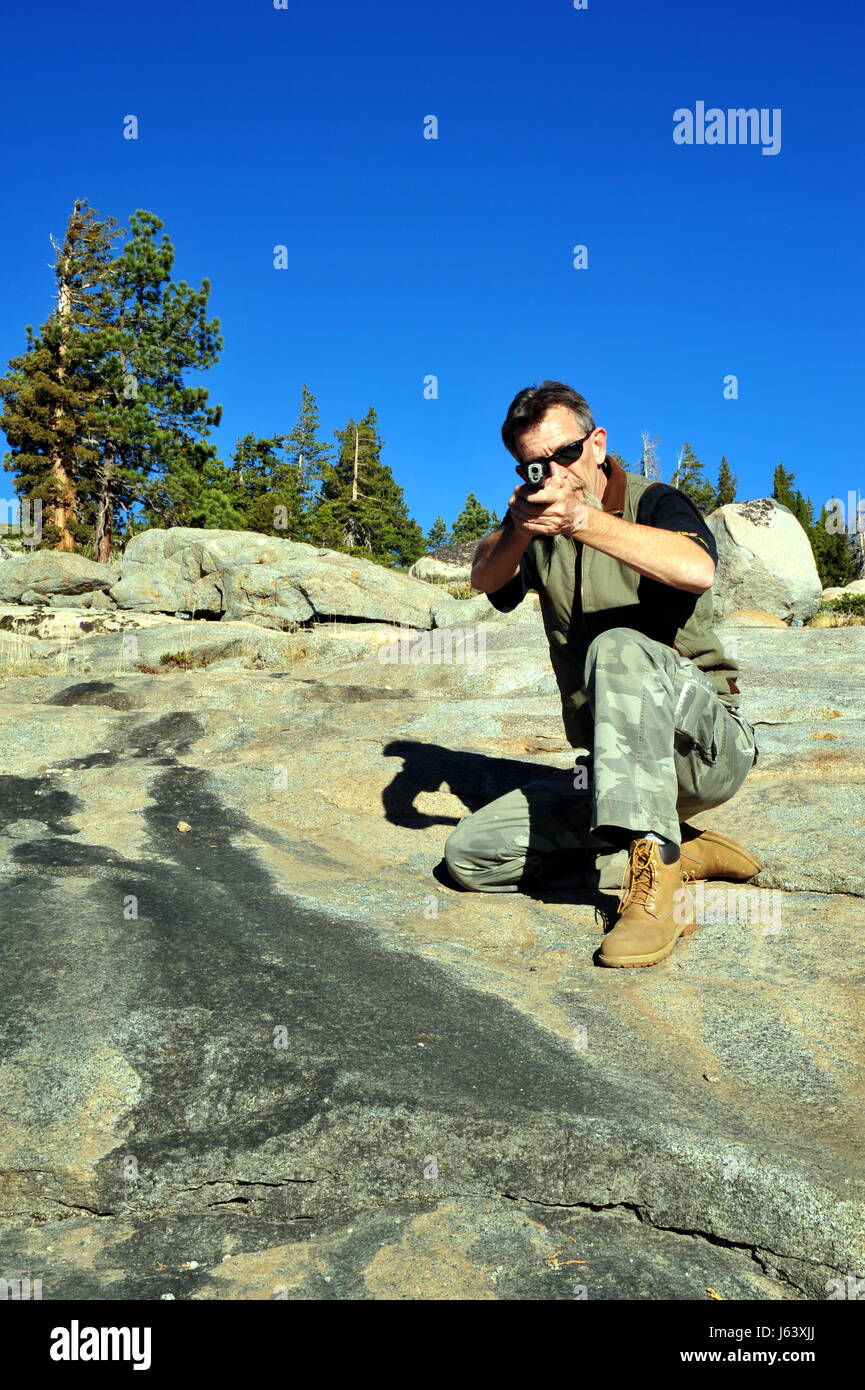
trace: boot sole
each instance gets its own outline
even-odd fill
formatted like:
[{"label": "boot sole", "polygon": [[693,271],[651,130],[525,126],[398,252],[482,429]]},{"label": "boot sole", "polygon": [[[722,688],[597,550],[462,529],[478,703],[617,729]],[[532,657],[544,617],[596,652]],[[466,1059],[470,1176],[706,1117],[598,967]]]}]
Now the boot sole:
[{"label": "boot sole", "polygon": [[678,940],[683,937],[691,935],[696,930],[696,921],[682,927],[665,947],[655,953],[612,959],[605,958],[602,949],[598,957],[600,963],[608,967],[621,967],[626,968],[650,966],[666,958],[673,950]]}]

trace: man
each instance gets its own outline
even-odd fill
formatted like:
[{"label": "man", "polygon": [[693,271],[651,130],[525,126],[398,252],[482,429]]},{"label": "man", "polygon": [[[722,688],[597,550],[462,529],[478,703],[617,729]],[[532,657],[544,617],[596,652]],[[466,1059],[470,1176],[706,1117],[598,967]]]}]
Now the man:
[{"label": "man", "polygon": [[512,611],[530,588],[537,590],[561,700],[566,736],[579,755],[574,772],[557,771],[491,803],[459,823],[444,846],[450,874],[463,886],[482,891],[514,891],[534,878],[593,860],[599,887],[610,887],[627,851],[617,922],[605,937],[598,957],[603,966],[650,966],[670,954],[678,938],[695,930],[694,904],[684,882],[707,878],[749,879],[762,867],[759,860],[733,841],[711,831],[699,832],[681,822],[732,798],[757,758],[754,729],[739,709],[738,666],[725,652],[712,626],[711,587],[718,555],[715,540],[697,508],[679,490],[627,472],[606,454],[606,430],[596,426],[585,398],[564,383],[549,381],[520,391],[508,410],[501,435],[527,485],[532,462],[549,472],[539,490],[517,486],[502,525],[478,544],[470,580],[500,611]]}]

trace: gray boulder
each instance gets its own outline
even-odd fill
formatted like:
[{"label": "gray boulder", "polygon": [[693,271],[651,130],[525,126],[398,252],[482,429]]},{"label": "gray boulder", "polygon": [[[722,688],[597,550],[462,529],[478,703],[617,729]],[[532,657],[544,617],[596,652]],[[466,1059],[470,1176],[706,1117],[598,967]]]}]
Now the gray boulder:
[{"label": "gray boulder", "polygon": [[95,590],[108,590],[119,578],[119,571],[114,567],[93,562],[79,555],[53,551],[41,550],[27,557],[7,559],[0,566],[0,603],[19,602],[25,593],[38,595],[69,594],[79,595]]},{"label": "gray boulder", "polygon": [[283,542],[291,551],[278,561],[281,572],[305,597],[317,618],[346,617],[389,622],[403,622],[419,627],[429,627],[432,621],[430,608],[441,598],[440,589],[396,571],[392,571],[361,558],[327,550],[314,550],[310,547]]},{"label": "gray boulder", "polygon": [[815,614],[821,603],[822,588],[808,537],[790,510],[769,497],[754,501],[728,504],[711,513],[706,522],[715,536],[718,549],[718,567],[712,592],[715,618],[720,621],[730,612],[741,609],[758,610],[774,613],[789,624],[794,618],[804,622]]},{"label": "gray boulder", "polygon": [[424,555],[411,566],[409,573],[412,577],[429,582],[454,583],[469,583],[471,571],[471,563],[450,563],[439,559],[433,555]]},{"label": "gray boulder", "polygon": [[289,624],[305,621],[313,616],[313,608],[299,589],[295,587],[276,564],[242,564],[227,569],[221,577],[224,620],[250,621],[262,626],[283,629]]},{"label": "gray boulder", "polygon": [[823,590],[820,601],[825,604],[846,595],[861,596],[865,593],[865,578],[852,581],[844,586],[831,586]]},{"label": "gray boulder", "polygon": [[459,568],[466,569],[470,571],[478,543],[477,539],[441,547],[432,553],[432,558],[442,563]]},{"label": "gray boulder", "polygon": [[222,593],[211,578],[185,576],[182,564],[169,561],[162,565],[140,564],[124,565],[122,579],[110,589],[110,598],[121,608],[146,612],[222,613]]},{"label": "gray boulder", "polygon": [[348,618],[370,621],[403,622],[420,628],[432,625],[431,608],[441,598],[440,589],[362,558],[258,533],[190,528],[152,529],[133,537],[124,553],[121,580],[110,593],[119,606],[149,611],[182,612],[221,612],[229,619],[249,620],[276,628],[312,617],[321,619]]}]

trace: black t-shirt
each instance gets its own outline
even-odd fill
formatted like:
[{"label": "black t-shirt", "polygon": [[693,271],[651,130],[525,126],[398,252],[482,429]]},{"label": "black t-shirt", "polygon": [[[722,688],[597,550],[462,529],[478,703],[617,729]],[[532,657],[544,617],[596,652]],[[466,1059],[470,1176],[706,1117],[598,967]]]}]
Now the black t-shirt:
[{"label": "black t-shirt", "polygon": [[[637,524],[652,526],[686,535],[708,552],[716,564],[718,558],[715,538],[698,508],[681,491],[666,484],[657,483],[643,491],[639,498],[635,520]],[[694,611],[698,596],[642,575],[639,584],[639,603],[644,615],[655,614],[658,622],[649,621],[652,631],[646,633],[668,642],[672,640],[670,634],[685,623]],[[529,588],[538,588],[531,556],[533,545],[531,541],[520,561],[520,570],[508,584],[486,596],[498,611],[511,612],[522,600]],[[509,509],[501,524],[507,529],[513,525]]]}]

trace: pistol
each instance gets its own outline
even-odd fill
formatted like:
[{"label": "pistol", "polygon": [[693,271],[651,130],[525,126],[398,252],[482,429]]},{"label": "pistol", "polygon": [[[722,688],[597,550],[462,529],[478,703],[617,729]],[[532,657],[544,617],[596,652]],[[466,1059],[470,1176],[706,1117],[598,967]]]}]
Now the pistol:
[{"label": "pistol", "polygon": [[551,470],[548,462],[534,461],[526,464],[527,481],[525,485],[526,492],[533,492],[542,488],[547,480],[551,475]]}]

